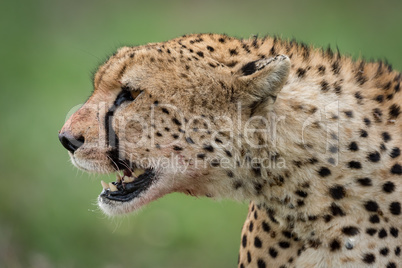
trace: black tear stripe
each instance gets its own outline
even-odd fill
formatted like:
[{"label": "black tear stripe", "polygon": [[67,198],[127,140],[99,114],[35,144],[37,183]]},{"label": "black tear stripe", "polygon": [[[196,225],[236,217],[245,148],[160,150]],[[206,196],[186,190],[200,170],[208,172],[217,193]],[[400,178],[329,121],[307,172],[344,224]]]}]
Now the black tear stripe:
[{"label": "black tear stripe", "polygon": [[114,113],[121,104],[128,101],[133,101],[134,99],[131,94],[130,90],[125,90],[123,89],[118,95],[115,100],[113,104],[109,109],[105,116],[105,122],[106,142],[108,146],[109,144],[112,148],[108,153],[108,155],[111,159],[111,164],[118,169],[123,169],[129,166],[124,161],[119,160],[119,140],[112,126],[112,121]]}]

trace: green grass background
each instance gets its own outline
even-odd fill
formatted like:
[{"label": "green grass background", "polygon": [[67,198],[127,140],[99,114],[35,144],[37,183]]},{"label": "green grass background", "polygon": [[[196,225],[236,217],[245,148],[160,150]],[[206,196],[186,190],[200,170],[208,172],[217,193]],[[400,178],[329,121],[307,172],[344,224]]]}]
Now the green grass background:
[{"label": "green grass background", "polygon": [[122,44],[134,45],[167,40],[183,34],[203,32],[225,33],[239,37],[249,37],[254,34],[276,34],[285,38],[294,38],[318,46],[331,45],[355,57],[388,59],[396,69],[402,70],[402,1],[213,1],[209,0],[187,1],[117,1],[49,0],[21,1],[2,1],[0,8],[0,178],[0,267],[95,267],[100,268],[137,267],[235,267],[242,223],[247,213],[247,205],[226,201],[217,202],[173,194],[153,203],[134,215],[116,218],[107,218],[96,207],[95,200],[101,190],[100,179],[113,180],[107,176],[89,175],[76,170],[70,163],[66,152],[59,143],[57,135],[70,109],[86,100],[92,90],[91,73],[106,57]]}]

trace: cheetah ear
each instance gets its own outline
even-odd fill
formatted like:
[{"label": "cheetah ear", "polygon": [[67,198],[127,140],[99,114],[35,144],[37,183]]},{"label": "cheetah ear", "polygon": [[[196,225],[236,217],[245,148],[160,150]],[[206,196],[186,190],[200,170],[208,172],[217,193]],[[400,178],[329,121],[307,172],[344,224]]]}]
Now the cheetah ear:
[{"label": "cheetah ear", "polygon": [[250,62],[246,64],[240,69],[240,73],[238,78],[241,82],[245,90],[251,98],[243,99],[252,111],[254,113],[260,104],[264,104],[264,106],[275,103],[278,94],[284,85],[288,78],[291,64],[289,58],[284,55],[279,55],[274,57],[266,59],[262,59]]}]

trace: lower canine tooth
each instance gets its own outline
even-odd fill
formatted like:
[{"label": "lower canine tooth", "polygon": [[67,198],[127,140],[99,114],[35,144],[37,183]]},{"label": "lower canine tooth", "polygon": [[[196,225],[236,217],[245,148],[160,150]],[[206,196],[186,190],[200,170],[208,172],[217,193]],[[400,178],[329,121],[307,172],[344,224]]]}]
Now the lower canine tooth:
[{"label": "lower canine tooth", "polygon": [[118,190],[116,186],[114,184],[110,183],[108,184],[111,191],[113,192]]},{"label": "lower canine tooth", "polygon": [[129,183],[134,181],[134,178],[132,177],[124,177],[124,181],[125,183]]},{"label": "lower canine tooth", "polygon": [[102,186],[104,190],[107,190],[109,188],[109,184],[108,184],[102,180],[101,183]]},{"label": "lower canine tooth", "polygon": [[135,169],[134,171],[134,175],[137,177],[143,174],[145,171],[144,169]]}]

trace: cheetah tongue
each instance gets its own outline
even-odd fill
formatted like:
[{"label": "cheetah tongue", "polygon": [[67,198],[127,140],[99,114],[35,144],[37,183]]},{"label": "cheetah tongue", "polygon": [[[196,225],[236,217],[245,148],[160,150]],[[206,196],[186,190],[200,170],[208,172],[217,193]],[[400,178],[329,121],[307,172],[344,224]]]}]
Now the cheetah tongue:
[{"label": "cheetah tongue", "polygon": [[127,177],[131,177],[132,175],[132,174],[131,170],[127,169],[124,169],[123,174],[123,175]]}]

